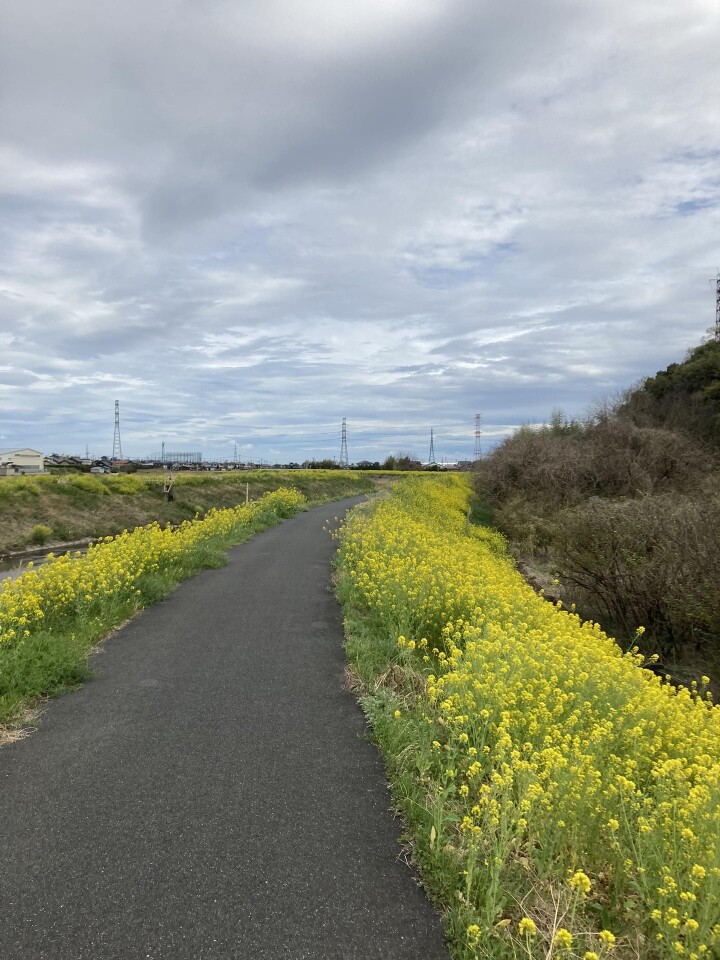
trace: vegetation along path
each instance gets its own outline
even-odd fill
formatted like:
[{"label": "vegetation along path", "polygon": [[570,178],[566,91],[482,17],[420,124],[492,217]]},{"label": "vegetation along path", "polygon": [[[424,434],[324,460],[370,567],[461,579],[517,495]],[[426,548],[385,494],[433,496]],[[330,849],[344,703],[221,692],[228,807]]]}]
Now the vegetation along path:
[{"label": "vegetation along path", "polygon": [[35,735],[0,749],[0,955],[6,960],[208,960],[214,958],[348,960],[446,957],[439,919],[397,854],[399,827],[393,819],[380,756],[365,738],[365,721],[351,694],[343,689],[344,660],[340,611],[328,585],[333,544],[323,526],[354,500],[311,509],[233,550],[227,568],[205,572],[182,584],[168,600],[146,609],[101,648],[94,658],[95,680],[50,705]]}]

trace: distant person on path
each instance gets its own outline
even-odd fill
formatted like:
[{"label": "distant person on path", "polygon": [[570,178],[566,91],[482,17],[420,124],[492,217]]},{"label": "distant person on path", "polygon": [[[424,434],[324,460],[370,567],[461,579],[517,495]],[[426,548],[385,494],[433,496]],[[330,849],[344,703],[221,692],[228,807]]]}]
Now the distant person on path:
[{"label": "distant person on path", "polygon": [[167,500],[167,502],[173,502],[175,498],[173,490],[174,484],[173,478],[170,473],[165,480],[163,489]]}]

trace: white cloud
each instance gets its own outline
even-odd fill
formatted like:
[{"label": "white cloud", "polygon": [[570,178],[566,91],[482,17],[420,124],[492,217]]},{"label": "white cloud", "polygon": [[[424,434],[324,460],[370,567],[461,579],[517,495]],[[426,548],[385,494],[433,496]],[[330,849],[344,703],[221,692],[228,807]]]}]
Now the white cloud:
[{"label": "white cloud", "polygon": [[218,453],[237,440],[259,455],[284,450],[288,458],[339,451],[339,420],[348,416],[353,457],[415,446],[420,453],[433,423],[449,457],[470,455],[474,412],[482,411],[489,436],[503,436],[515,423],[541,421],[557,405],[572,413],[680,357],[711,325],[713,304],[708,283],[720,257],[720,61],[720,11],[712,0],[691,0],[682,7],[606,0],[581,5],[555,0],[483,8],[468,0],[351,3],[163,0],[107,7],[85,0],[7,4],[0,53],[0,247],[0,376],[4,432],[10,441],[63,450],[111,443],[113,400],[121,399],[124,445],[137,453],[157,448],[163,438]]}]

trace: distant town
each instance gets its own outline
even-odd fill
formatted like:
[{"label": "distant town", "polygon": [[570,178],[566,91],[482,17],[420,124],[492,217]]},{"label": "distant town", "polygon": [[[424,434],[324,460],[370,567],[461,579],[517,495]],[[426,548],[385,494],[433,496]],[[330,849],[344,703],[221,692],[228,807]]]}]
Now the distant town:
[{"label": "distant town", "polygon": [[229,460],[205,460],[201,452],[169,452],[158,457],[141,459],[80,456],[55,453],[48,455],[32,448],[0,449],[0,476],[36,475],[46,473],[71,472],[85,472],[95,474],[130,473],[146,470],[199,471],[221,471],[271,469],[293,469],[416,470],[447,471],[470,470],[474,461],[466,460],[436,463],[424,463],[407,455],[388,456],[384,461],[361,460],[355,463],[341,463],[333,459],[312,459],[301,462],[276,463]]}]

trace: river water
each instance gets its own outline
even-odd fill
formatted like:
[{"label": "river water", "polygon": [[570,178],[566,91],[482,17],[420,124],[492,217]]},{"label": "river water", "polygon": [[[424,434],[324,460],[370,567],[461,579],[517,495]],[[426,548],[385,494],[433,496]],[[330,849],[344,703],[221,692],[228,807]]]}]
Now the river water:
[{"label": "river water", "polygon": [[27,566],[30,561],[36,569],[45,562],[50,552],[56,557],[67,552],[78,553],[86,553],[87,545],[69,547],[65,545],[53,549],[49,551],[45,549],[26,553],[21,556],[7,557],[0,557],[0,582],[6,578],[15,579],[27,571]]}]

